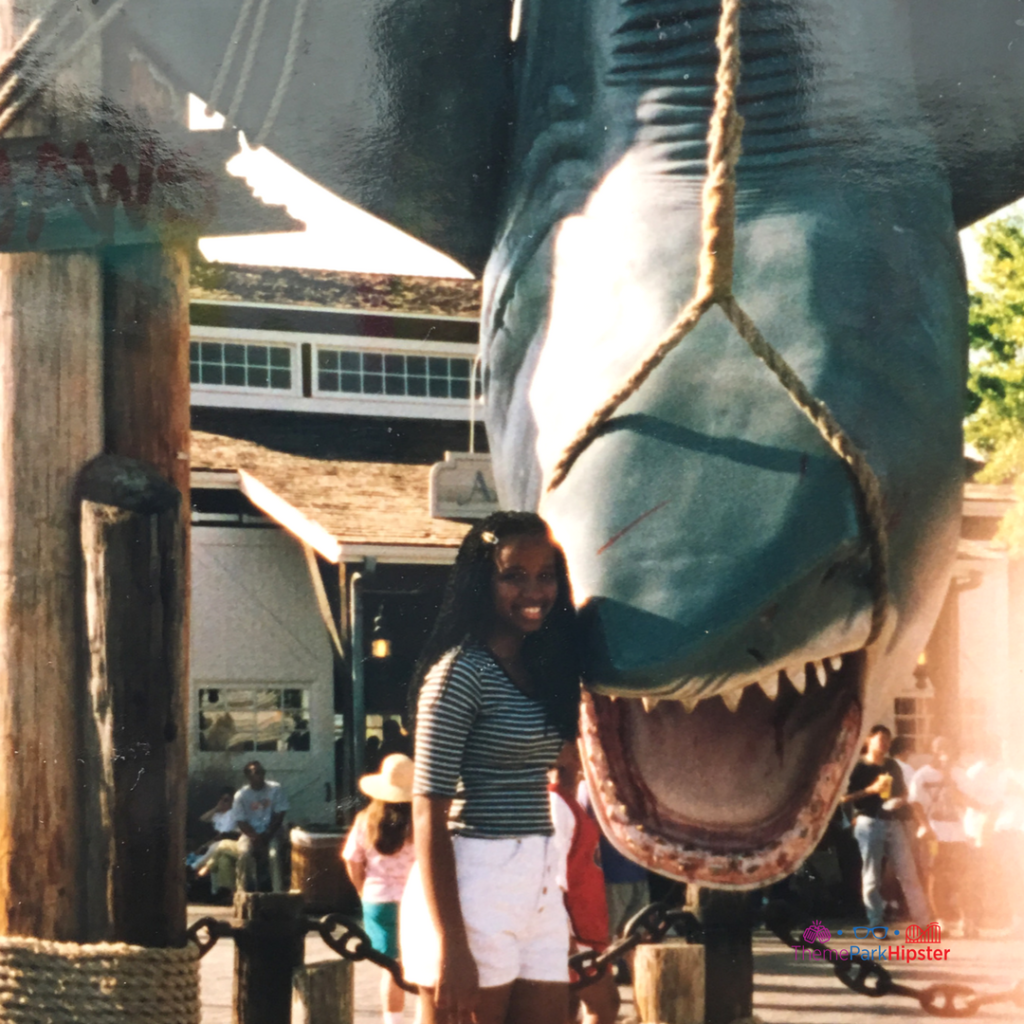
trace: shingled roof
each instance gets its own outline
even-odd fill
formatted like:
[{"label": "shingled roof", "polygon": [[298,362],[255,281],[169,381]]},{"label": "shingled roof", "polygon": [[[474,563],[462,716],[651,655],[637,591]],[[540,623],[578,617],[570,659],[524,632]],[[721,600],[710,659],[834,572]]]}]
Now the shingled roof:
[{"label": "shingled roof", "polygon": [[342,544],[372,544],[458,547],[469,526],[429,516],[429,466],[310,458],[283,453],[240,439],[198,431],[192,433],[192,470],[244,471]]},{"label": "shingled roof", "polygon": [[300,305],[361,311],[380,311],[476,318],[480,312],[480,282],[475,280],[252,266],[208,262],[197,256],[191,267],[191,299],[196,300],[211,300]]}]

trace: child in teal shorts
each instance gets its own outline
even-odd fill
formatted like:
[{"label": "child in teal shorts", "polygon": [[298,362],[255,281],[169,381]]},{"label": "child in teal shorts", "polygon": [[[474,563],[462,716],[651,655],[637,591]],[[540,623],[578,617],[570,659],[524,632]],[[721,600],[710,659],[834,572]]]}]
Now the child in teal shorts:
[{"label": "child in teal shorts", "polygon": [[[364,926],[374,949],[394,958],[398,958],[398,907],[415,858],[411,824],[411,798],[414,762],[403,754],[392,754],[385,758],[377,774],[365,776],[360,780],[360,790],[372,799],[370,805],[357,815],[347,838],[341,855],[349,875],[362,901]],[[381,980],[381,997],[385,1024],[399,1024],[402,1018],[405,993],[385,970]]]}]

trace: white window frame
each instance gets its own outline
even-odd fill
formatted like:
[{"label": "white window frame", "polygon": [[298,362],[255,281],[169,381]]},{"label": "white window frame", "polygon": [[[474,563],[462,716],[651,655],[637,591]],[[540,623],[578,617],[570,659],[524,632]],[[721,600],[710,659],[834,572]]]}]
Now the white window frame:
[{"label": "white window frame", "polygon": [[469,418],[470,399],[378,394],[362,394],[349,392],[321,390],[319,386],[319,355],[321,351],[356,351],[384,356],[397,354],[427,358],[459,358],[468,360],[472,368],[478,349],[477,345],[455,342],[439,342],[426,346],[418,341],[401,339],[367,338],[360,336],[338,335],[331,336],[329,341],[319,340],[313,343],[311,366],[313,396],[322,401],[353,406],[352,411],[372,412],[377,411],[383,415],[403,415],[395,410],[403,410],[405,415],[414,415],[433,418],[441,411],[446,419]]},{"label": "white window frame", "polygon": [[[315,694],[315,683],[310,680],[274,680],[248,681],[234,680],[222,682],[215,680],[192,680],[193,700],[192,722],[194,733],[190,748],[190,757],[213,758],[244,758],[248,760],[259,760],[268,764],[296,765],[294,757],[311,755],[317,751],[317,737],[313,722],[316,713],[314,708]],[[202,750],[202,732],[199,726],[199,715],[201,711],[201,691],[210,689],[243,691],[299,689],[306,692],[309,704],[310,722],[308,732],[310,739],[310,749],[306,751],[287,750],[265,751],[254,750],[234,751]]]},{"label": "white window frame", "polygon": [[270,332],[199,326],[192,326],[190,334],[190,343],[205,343],[252,345],[288,349],[290,358],[291,387],[286,389],[268,387],[264,388],[238,385],[191,383],[193,393],[206,394],[258,396],[263,399],[302,398],[302,374],[300,344],[294,337],[281,332]]},{"label": "white window frame", "polygon": [[[192,404],[198,406],[243,409],[259,409],[404,418],[470,421],[470,400],[390,395],[370,395],[324,391],[318,388],[318,353],[321,348],[355,350],[375,353],[476,359],[480,348],[476,343],[439,341],[425,344],[419,340],[367,337],[355,335],[192,326],[190,340],[253,344],[287,345],[293,349],[291,391],[192,384]],[[311,347],[311,396],[303,396],[302,388],[301,347],[305,343]],[[484,405],[483,398],[477,400],[475,418],[482,422]]]}]

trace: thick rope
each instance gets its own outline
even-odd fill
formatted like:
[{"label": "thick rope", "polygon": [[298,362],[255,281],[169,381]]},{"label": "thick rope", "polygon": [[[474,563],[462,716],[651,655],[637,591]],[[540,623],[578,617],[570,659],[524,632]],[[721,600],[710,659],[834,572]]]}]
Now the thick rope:
[{"label": "thick rope", "polygon": [[[30,102],[41,92],[51,84],[54,76],[75,59],[81,50],[119,14],[128,0],[114,0],[102,16],[90,21],[87,26],[70,46],[44,66],[45,78],[42,74],[37,82],[28,86],[25,92],[21,93],[0,112],[0,134],[6,131],[23,112]],[[67,15],[58,27],[58,31],[66,23]]]},{"label": "thick rope", "polygon": [[199,948],[193,943],[182,949],[154,949],[122,944],[101,943],[86,945],[52,942],[28,938],[0,937],[0,1021],[10,1024],[200,1024],[199,977]]},{"label": "thick rope", "polygon": [[258,147],[264,144],[275,122],[278,115],[293,74],[301,40],[301,35],[309,0],[297,0],[286,55],[274,94],[263,123],[256,136],[253,145]]},{"label": "thick rope", "polygon": [[626,399],[636,392],[662,361],[696,326],[711,307],[717,304],[753,352],[772,372],[794,402],[847,467],[856,486],[861,524],[868,540],[871,568],[872,621],[867,644],[873,643],[882,632],[888,611],[888,540],[881,486],[867,459],[842,428],[825,403],[814,397],[793,369],[761,333],[733,296],[736,211],[736,167],[740,154],[743,120],[737,110],[736,95],[740,73],[739,23],[742,0],[724,0],[716,42],[719,52],[714,107],[708,129],[708,170],[702,192],[702,241],[697,282],[693,296],[629,378],[598,408],[566,448],[553,469],[547,489],[551,493],[564,481],[570,470]]},{"label": "thick rope", "polygon": [[252,32],[250,36],[239,77],[235,87],[234,97],[230,106],[225,115],[226,121],[232,125],[237,123],[237,116],[254,66],[255,58],[261,42],[267,13],[271,0],[261,0],[257,11]]}]

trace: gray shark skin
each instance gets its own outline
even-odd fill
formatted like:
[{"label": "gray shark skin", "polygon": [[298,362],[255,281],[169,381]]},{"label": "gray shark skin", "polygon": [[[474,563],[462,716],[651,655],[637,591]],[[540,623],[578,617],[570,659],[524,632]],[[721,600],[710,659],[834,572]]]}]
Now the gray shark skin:
[{"label": "gray shark skin", "polygon": [[[585,760],[602,823],[617,846],[666,873],[710,885],[760,885],[792,870],[827,824],[869,707],[879,708],[884,681],[908,670],[927,637],[958,530],[966,318],[963,277],[948,177],[915,96],[908,22],[897,3],[747,3],[743,13],[743,79],[737,105],[746,122],[739,170],[735,294],[763,331],[866,453],[883,487],[891,541],[891,618],[883,638],[865,654],[871,607],[866,544],[847,470],[716,309],[624,404],[554,492],[545,491],[554,463],[590,414],[634,367],[692,294],[697,274],[706,129],[714,87],[717,6],[652,0],[591,3],[531,5],[524,32],[510,198],[485,278],[483,337],[491,442],[502,503],[541,511],[564,546],[588,636]],[[573,37],[590,40],[590,65],[567,76],[553,58]]]},{"label": "gray shark skin", "polygon": [[[301,17],[302,56],[289,78],[281,70],[298,0],[270,5],[250,89],[232,92],[234,122],[330,189],[486,272],[482,330],[491,446],[503,504],[542,511],[563,545],[590,644],[582,728],[585,765],[602,825],[619,849],[665,874],[711,886],[750,888],[786,875],[813,849],[833,810],[865,728],[886,711],[892,682],[905,677],[928,636],[942,599],[960,522],[961,403],[966,361],[966,297],[956,229],[1024,193],[1024,31],[1017,0],[747,0],[741,22],[743,154],[739,162],[735,294],[749,314],[865,453],[883,485],[890,545],[889,615],[882,636],[868,647],[870,567],[850,475],[715,308],[624,405],[553,493],[545,485],[564,446],[672,320],[694,290],[719,5],[701,0],[522,0],[518,39],[509,41],[510,7],[488,0],[311,0]],[[209,98],[242,2],[136,0],[125,9],[138,38],[174,79]],[[266,116],[283,81],[275,121]]]}]

